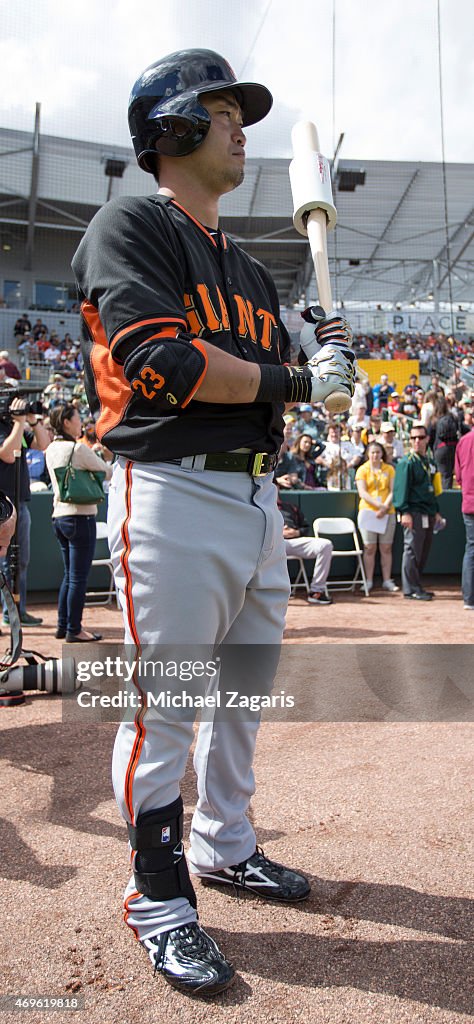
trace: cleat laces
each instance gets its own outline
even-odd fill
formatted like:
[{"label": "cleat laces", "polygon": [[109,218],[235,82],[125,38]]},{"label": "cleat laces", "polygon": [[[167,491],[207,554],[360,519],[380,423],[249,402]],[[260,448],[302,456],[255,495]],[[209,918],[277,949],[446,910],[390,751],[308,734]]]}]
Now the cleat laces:
[{"label": "cleat laces", "polygon": [[190,956],[194,956],[204,961],[208,961],[216,956],[215,950],[213,950],[213,957],[210,957],[210,940],[206,933],[195,922],[189,925],[182,926],[178,929],[163,933],[156,938],[157,949],[154,960],[155,961],[154,974],[163,969],[168,939],[171,937],[171,941],[175,941],[174,937],[176,932],[179,932],[179,939],[185,949],[186,954]]}]

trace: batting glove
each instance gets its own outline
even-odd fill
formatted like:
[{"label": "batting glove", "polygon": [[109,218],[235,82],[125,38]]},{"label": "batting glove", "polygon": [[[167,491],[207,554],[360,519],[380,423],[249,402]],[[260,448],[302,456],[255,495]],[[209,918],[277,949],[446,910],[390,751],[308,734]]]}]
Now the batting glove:
[{"label": "batting glove", "polygon": [[[298,360],[301,365],[309,361],[308,365],[318,367],[318,373],[324,379],[329,373],[334,383],[334,390],[339,390],[334,375],[340,372],[346,379],[340,382],[342,390],[347,389],[352,398],[356,379],[366,379],[367,375],[359,367],[352,348],[352,330],[350,324],[340,312],[334,311],[326,316],[321,306],[310,306],[301,315],[305,322],[300,335],[301,346]],[[338,355],[346,361],[341,364]],[[316,387],[314,383],[313,394]]]},{"label": "batting glove", "polygon": [[320,350],[322,346],[328,343],[339,346],[343,349],[352,349],[352,330],[347,320],[338,311],[332,311],[327,317],[321,306],[311,306],[300,314],[305,322],[300,334],[300,342],[301,348],[298,362],[302,365],[313,358]]},{"label": "batting glove", "polygon": [[311,402],[324,402],[333,392],[347,392],[348,397],[347,408],[354,393],[355,383],[355,355],[351,350],[341,345],[326,343],[309,361],[306,365],[313,377],[311,398]]}]

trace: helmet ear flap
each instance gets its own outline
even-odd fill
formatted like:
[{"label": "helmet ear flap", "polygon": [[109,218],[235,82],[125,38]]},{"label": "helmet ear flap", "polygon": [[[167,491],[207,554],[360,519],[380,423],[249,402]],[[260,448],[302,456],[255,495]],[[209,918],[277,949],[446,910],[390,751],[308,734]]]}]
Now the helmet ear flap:
[{"label": "helmet ear flap", "polygon": [[183,139],[187,136],[191,135],[195,127],[197,122],[196,118],[186,117],[174,115],[160,117],[160,123],[161,133],[166,134],[170,133],[177,140]]},{"label": "helmet ear flap", "polygon": [[153,139],[153,145],[157,154],[167,156],[185,155],[195,149],[194,139],[196,128],[196,119],[188,117],[173,115],[168,115],[157,118],[156,129]]},{"label": "helmet ear flap", "polygon": [[209,123],[203,122],[200,118],[187,115],[166,114],[157,119],[156,130],[153,134],[153,148],[159,155],[175,157],[188,155],[201,144],[209,129]]},{"label": "helmet ear flap", "polygon": [[143,127],[136,132],[132,131],[132,135],[139,165],[145,170],[153,171],[154,160],[148,159],[157,155],[179,157],[188,155],[201,144],[209,130],[211,119],[207,110],[202,107],[197,96],[192,94],[184,99],[175,97],[157,104],[146,110],[143,105],[136,107],[136,111],[131,117],[132,125],[136,119],[142,122]]}]

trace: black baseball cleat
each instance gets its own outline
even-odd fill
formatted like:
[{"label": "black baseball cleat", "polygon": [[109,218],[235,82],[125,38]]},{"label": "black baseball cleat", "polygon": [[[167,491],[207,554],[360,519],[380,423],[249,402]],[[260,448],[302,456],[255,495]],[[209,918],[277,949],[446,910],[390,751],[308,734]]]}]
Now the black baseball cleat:
[{"label": "black baseball cleat", "polygon": [[407,599],[423,601],[431,601],[434,595],[432,592],[422,591],[417,591],[403,595]]},{"label": "black baseball cleat", "polygon": [[194,922],[140,941],[148,954],[156,973],[161,973],[168,983],[181,991],[194,996],[206,996],[216,994],[226,989],[232,983],[235,971],[232,965],[227,961],[215,942],[198,924]]},{"label": "black baseball cleat", "polygon": [[246,891],[265,899],[281,902],[296,902],[306,899],[310,892],[310,885],[305,876],[265,857],[261,848],[257,847],[256,852],[249,858],[241,863],[224,868],[219,871],[205,874],[198,875],[204,885],[213,886],[230,886],[236,891]]}]

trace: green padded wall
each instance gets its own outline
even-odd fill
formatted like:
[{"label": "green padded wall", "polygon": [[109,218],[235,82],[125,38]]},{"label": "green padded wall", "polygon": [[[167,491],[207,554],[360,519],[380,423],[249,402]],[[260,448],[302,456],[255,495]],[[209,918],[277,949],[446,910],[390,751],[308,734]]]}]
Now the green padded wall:
[{"label": "green padded wall", "polygon": [[[62,564],[60,550],[51,526],[52,494],[48,492],[32,493],[30,508],[32,521],[31,536],[31,556],[28,577],[28,588],[32,591],[49,591],[59,589],[62,576]],[[447,520],[447,528],[435,538],[425,572],[432,574],[460,574],[465,542],[464,526],[461,513],[461,491],[448,491],[440,497],[441,512]],[[357,495],[355,491],[338,492],[334,491],[292,491],[280,493],[282,500],[298,504],[310,525],[317,516],[348,516],[356,521]],[[402,529],[397,527],[394,545],[394,574],[399,576],[402,547]],[[107,584],[108,577],[105,570],[92,570],[88,585],[90,589],[102,587]],[[339,559],[336,567],[338,575],[345,576],[350,569],[352,561]],[[106,557],[106,542],[100,542],[97,551],[98,557]],[[99,520],[106,520],[106,506],[104,502],[99,508]]]}]

